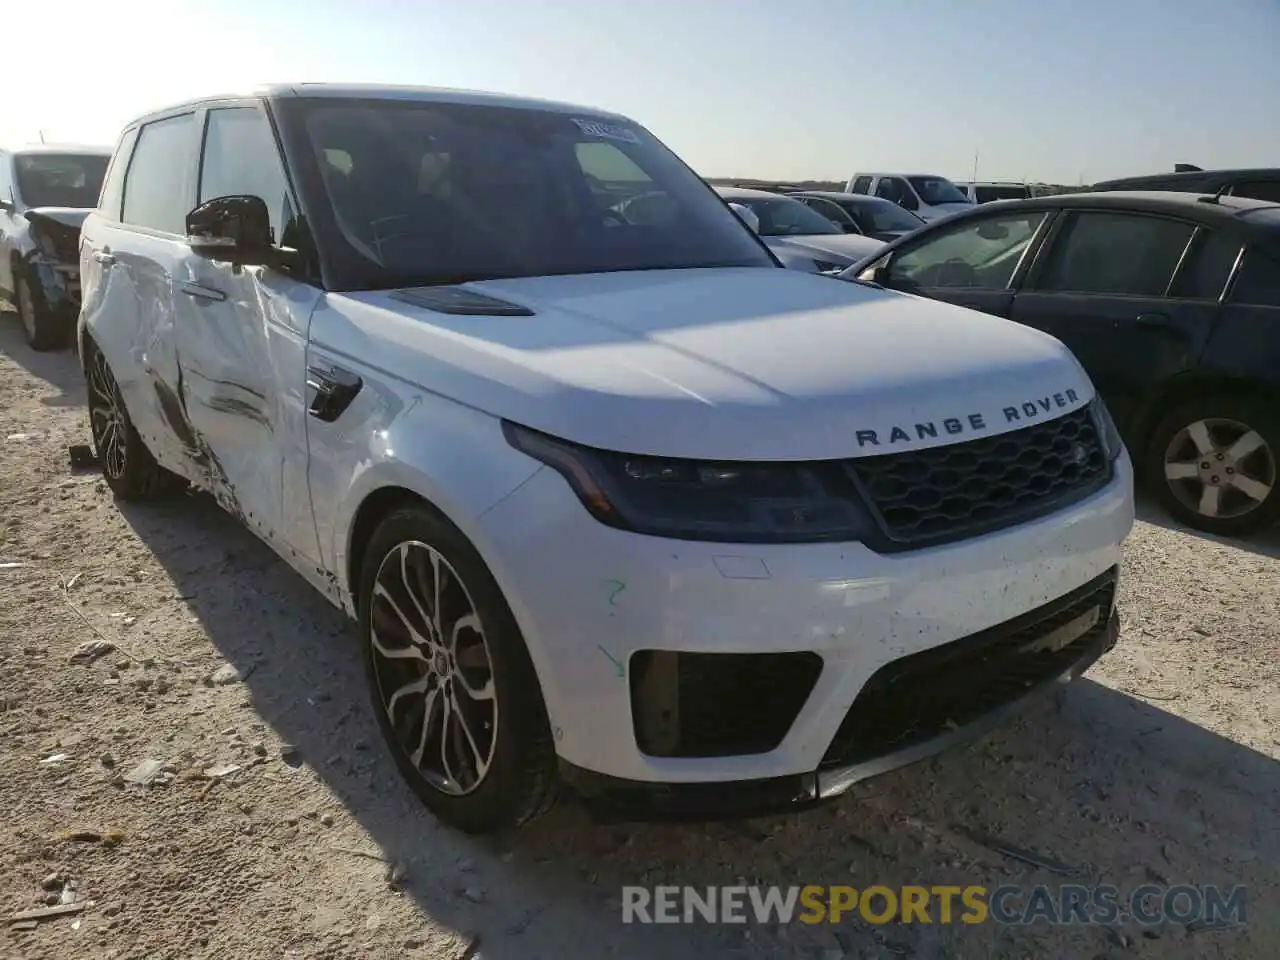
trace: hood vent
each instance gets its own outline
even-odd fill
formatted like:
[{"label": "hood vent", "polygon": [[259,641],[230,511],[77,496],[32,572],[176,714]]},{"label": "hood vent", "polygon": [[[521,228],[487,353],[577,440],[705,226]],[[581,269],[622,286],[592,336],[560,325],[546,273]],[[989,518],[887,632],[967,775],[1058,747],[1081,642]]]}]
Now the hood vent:
[{"label": "hood vent", "polygon": [[403,302],[441,314],[471,316],[535,316],[534,312],[526,307],[463,288],[441,286],[443,287],[418,288],[394,291],[390,296]]}]

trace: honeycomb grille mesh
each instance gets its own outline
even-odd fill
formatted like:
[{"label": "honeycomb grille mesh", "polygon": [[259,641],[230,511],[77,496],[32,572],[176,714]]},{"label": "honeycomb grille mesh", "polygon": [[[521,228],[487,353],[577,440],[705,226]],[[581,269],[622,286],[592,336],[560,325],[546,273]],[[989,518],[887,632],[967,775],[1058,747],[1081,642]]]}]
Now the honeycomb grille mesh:
[{"label": "honeycomb grille mesh", "polygon": [[923,450],[848,461],[848,467],[864,491],[885,534],[896,543],[914,545],[972,535],[1020,522],[1032,515],[1092,492],[1109,478],[1109,463],[1089,408],[1083,408],[1064,416],[1000,435]]}]

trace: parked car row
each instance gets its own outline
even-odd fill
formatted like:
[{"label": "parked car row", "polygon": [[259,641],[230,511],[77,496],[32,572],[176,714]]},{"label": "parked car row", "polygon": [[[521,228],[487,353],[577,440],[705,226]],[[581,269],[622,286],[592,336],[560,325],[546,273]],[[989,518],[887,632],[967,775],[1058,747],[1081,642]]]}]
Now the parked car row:
[{"label": "parked car row", "polygon": [[549,806],[556,784],[633,815],[746,813],[808,805],[839,795],[859,780],[929,756],[985,730],[1023,702],[1077,677],[1116,643],[1120,548],[1133,523],[1132,466],[1105,404],[1066,346],[1023,325],[871,283],[779,268],[779,255],[836,263],[881,240],[845,233],[797,198],[718,193],[631,119],[582,107],[442,90],[296,84],[241,97],[181,103],[127,124],[79,243],[82,301],[75,345],[86,372],[90,428],[106,482],[121,499],[157,497],[192,484],[208,491],[357,624],[380,729],[403,775],[440,819],[472,832],[523,824]]},{"label": "parked car row", "polygon": [[798,198],[763,191],[729,187],[716,187],[716,191],[762,239],[783,264],[791,268],[819,272],[839,272],[885,246],[882,238],[860,235],[861,231],[844,227]]}]

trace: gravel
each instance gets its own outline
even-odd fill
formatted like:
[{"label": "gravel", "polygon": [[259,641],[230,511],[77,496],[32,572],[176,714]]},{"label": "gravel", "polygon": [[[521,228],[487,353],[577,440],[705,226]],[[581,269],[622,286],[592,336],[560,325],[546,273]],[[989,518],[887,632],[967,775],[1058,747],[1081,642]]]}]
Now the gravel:
[{"label": "gravel", "polygon": [[[476,841],[442,828],[420,808],[379,743],[351,630],[341,616],[206,497],[193,495],[163,506],[118,506],[93,473],[72,473],[67,448],[88,438],[81,377],[70,354],[33,354],[21,342],[15,317],[0,313],[0,808],[0,899],[13,916],[72,885],[84,911],[23,920],[0,934],[4,957],[301,957],[562,958],[825,957],[1275,957],[1280,926],[1280,535],[1246,543],[1220,542],[1174,529],[1155,513],[1139,523],[1127,547],[1121,644],[1058,704],[1045,701],[987,739],[965,749],[860,785],[840,802],[805,814],[718,825],[599,825],[568,803],[517,836]],[[1065,870],[1083,883],[1247,885],[1249,914],[1245,928],[950,925],[622,926],[619,907],[623,884],[1060,884]]]}]

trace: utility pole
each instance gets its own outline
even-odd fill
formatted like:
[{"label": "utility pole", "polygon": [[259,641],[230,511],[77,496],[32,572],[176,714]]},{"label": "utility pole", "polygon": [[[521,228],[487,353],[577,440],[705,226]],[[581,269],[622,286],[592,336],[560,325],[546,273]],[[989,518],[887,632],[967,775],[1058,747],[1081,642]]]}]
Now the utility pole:
[{"label": "utility pole", "polygon": [[45,137],[42,129],[38,131],[40,139],[41,144],[45,144]]},{"label": "utility pole", "polygon": [[976,183],[976,176],[978,165],[979,153],[976,149],[975,151],[971,175],[971,183]]}]

